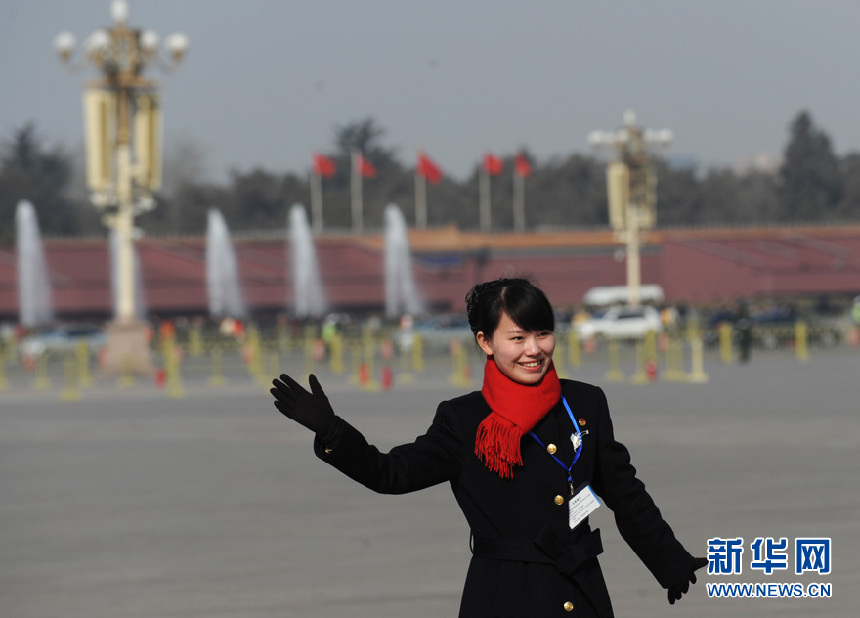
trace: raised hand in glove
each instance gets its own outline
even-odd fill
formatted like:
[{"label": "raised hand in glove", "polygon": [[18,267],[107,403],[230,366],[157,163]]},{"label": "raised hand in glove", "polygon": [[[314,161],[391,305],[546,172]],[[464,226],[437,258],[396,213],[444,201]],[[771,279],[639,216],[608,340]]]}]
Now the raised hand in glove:
[{"label": "raised hand in glove", "polygon": [[308,377],[311,391],[309,392],[287,374],[281,374],[279,379],[273,379],[274,388],[269,390],[275,398],[274,406],[285,416],[299,423],[314,432],[323,440],[334,433],[337,426],[337,418],[316,376],[312,374]]},{"label": "raised hand in glove", "polygon": [[673,605],[675,601],[680,599],[683,595],[688,592],[690,584],[695,584],[697,580],[695,571],[708,564],[708,559],[701,557],[694,557],[694,561],[689,573],[685,579],[669,588],[667,593],[669,603]]}]

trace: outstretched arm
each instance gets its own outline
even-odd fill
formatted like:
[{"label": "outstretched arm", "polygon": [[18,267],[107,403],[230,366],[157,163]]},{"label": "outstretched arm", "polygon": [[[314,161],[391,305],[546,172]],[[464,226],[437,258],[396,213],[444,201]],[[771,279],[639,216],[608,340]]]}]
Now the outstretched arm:
[{"label": "outstretched arm", "polygon": [[695,571],[707,563],[707,559],[692,556],[675,537],[672,530],[637,475],[626,447],[615,439],[613,427],[605,397],[602,391],[597,391],[598,404],[604,412],[601,418],[598,472],[598,486],[608,506],[613,510],[619,530],[626,541],[668,593],[668,599],[671,605],[688,591],[690,584],[696,582]]},{"label": "outstretched arm", "polygon": [[441,403],[430,429],[412,442],[395,447],[388,453],[383,453],[367,442],[360,432],[335,414],[316,377],[312,374],[309,378],[311,389],[310,393],[288,375],[282,374],[270,391],[275,398],[274,404],[281,413],[316,433],[315,451],[319,457],[351,478],[379,493],[398,494],[419,490],[451,479],[458,473],[462,459],[462,446],[450,406]]}]

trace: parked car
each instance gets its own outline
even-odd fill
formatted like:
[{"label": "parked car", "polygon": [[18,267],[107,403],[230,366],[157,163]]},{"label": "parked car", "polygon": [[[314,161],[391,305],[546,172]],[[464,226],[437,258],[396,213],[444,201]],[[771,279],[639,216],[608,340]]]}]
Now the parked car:
[{"label": "parked car", "polygon": [[609,309],[601,316],[587,320],[575,326],[580,337],[602,336],[608,338],[641,338],[651,331],[657,333],[662,332],[663,327],[659,312],[652,306],[617,306]]},{"label": "parked car", "polygon": [[468,341],[473,339],[467,316],[463,314],[440,314],[417,321],[411,329],[407,331],[400,330],[395,337],[400,350],[410,349],[414,339],[414,335],[420,335],[425,349],[443,350],[448,348],[452,339]]},{"label": "parked car", "polygon": [[791,306],[784,306],[763,311],[753,317],[754,333],[754,343],[768,349],[794,344],[796,324],[800,321],[805,322],[807,329],[807,342],[812,345],[820,345],[824,347],[832,347],[840,341],[848,330],[850,323],[846,313],[823,314],[814,312],[809,314],[802,314]]},{"label": "parked car", "polygon": [[19,344],[19,351],[23,359],[36,359],[45,354],[60,354],[76,350],[80,342],[84,342],[90,354],[95,354],[105,345],[107,340],[105,332],[98,326],[90,324],[73,324],[59,327],[45,332],[31,334],[24,337]]}]

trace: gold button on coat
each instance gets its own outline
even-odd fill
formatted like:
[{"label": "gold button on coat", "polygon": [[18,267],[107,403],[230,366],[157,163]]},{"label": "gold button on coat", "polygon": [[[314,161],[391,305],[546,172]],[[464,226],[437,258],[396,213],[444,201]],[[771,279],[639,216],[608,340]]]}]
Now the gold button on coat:
[{"label": "gold button on coat", "polygon": [[548,444],[546,451],[551,455],[556,453],[557,449],[556,445],[552,444]]},{"label": "gold button on coat", "polygon": [[559,495],[556,495],[554,499],[554,503],[559,506],[563,505],[565,501],[563,496]]},{"label": "gold button on coat", "polygon": [[565,610],[565,611],[569,612],[573,611],[574,607],[573,603],[569,601],[566,601],[563,606]]}]

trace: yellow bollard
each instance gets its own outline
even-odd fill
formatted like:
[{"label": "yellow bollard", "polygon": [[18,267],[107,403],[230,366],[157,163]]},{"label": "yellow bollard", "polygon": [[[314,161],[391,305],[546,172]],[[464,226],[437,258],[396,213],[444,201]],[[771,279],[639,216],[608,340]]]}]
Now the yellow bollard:
[{"label": "yellow bollard", "polygon": [[248,370],[249,374],[254,380],[258,384],[262,385],[268,383],[267,377],[264,372],[261,343],[259,330],[255,327],[248,328]]},{"label": "yellow bollard", "polygon": [[268,374],[267,389],[271,386],[271,381],[275,376],[279,376],[281,372],[280,369],[280,353],[278,349],[276,349],[270,353],[269,361],[270,361]]},{"label": "yellow bollard", "polygon": [[708,374],[704,370],[704,348],[701,335],[696,330],[690,339],[691,355],[691,372],[686,377],[686,382],[697,383],[704,383],[708,382],[709,378]]},{"label": "yellow bollard", "polygon": [[362,385],[365,390],[374,392],[380,390],[380,385],[375,379],[374,355],[375,351],[374,343],[371,337],[364,337],[364,360],[362,366]]},{"label": "yellow bollard", "polygon": [[620,367],[620,345],[618,339],[610,339],[608,342],[608,351],[609,369],[604,377],[609,381],[624,381],[624,375]]},{"label": "yellow bollard", "polygon": [[4,346],[2,340],[0,340],[0,391],[7,390],[9,385],[7,380],[5,367],[6,363],[8,350],[11,346],[8,345]]},{"label": "yellow bollard", "polygon": [[361,339],[362,347],[364,352],[365,360],[369,354],[372,355],[375,344],[373,331],[370,326],[366,325],[363,329]]},{"label": "yellow bollard", "polygon": [[398,377],[398,382],[402,384],[410,384],[414,382],[414,375],[410,369],[410,354],[400,354],[400,371]]},{"label": "yellow bollard", "polygon": [[[566,365],[567,357],[564,350],[564,344],[562,339],[558,338],[556,341],[555,351],[553,356],[554,360],[555,368],[559,378],[563,379],[567,378]],[[555,362],[556,359],[559,362]]]},{"label": "yellow bollard", "polygon": [[75,365],[75,358],[67,355],[64,359],[64,388],[61,397],[62,401],[79,401],[81,397],[77,382],[78,371]]},{"label": "yellow bollard", "polygon": [[733,362],[732,340],[733,336],[733,330],[731,325],[727,323],[722,323],[719,327],[720,360],[725,364],[729,364]]},{"label": "yellow bollard", "polygon": [[303,338],[304,364],[304,374],[310,374],[315,373],[315,330],[313,327],[309,326],[304,329]]},{"label": "yellow bollard", "polygon": [[199,358],[202,354],[202,340],[199,326],[193,326],[188,333],[188,339],[189,353],[192,358]]},{"label": "yellow bollard", "polygon": [[271,386],[271,379],[266,370],[266,360],[265,356],[266,352],[261,347],[258,353],[258,358],[255,362],[255,367],[253,376],[255,384],[268,388]]},{"label": "yellow bollard", "polygon": [[80,386],[86,388],[92,386],[92,379],[89,368],[89,350],[85,341],[80,341],[76,347],[76,362],[78,373],[78,382]]},{"label": "yellow bollard", "polygon": [[47,390],[52,386],[48,376],[47,355],[43,354],[36,360],[36,373],[34,383],[35,388],[38,390]]},{"label": "yellow bollard", "polygon": [[130,357],[127,356],[123,358],[121,365],[121,371],[119,376],[117,379],[117,386],[121,388],[128,388],[134,386],[136,382],[135,378],[131,369],[132,365]]},{"label": "yellow bollard", "polygon": [[657,348],[657,335],[653,330],[649,330],[645,336],[643,346],[644,359],[646,364],[651,363],[656,364],[658,359]]},{"label": "yellow bollard", "polygon": [[450,345],[450,350],[452,366],[452,373],[449,379],[453,385],[460,387],[467,387],[471,385],[471,380],[470,369],[468,364],[467,353],[459,339],[452,339]]},{"label": "yellow bollard", "polygon": [[669,335],[668,343],[666,348],[665,357],[666,368],[663,375],[663,379],[667,381],[683,381],[685,377],[683,370],[683,343],[676,335]]},{"label": "yellow bollard", "polygon": [[351,372],[350,384],[361,384],[361,370],[362,366],[361,359],[361,345],[357,342],[353,342],[350,346]]},{"label": "yellow bollard", "polygon": [[575,329],[571,329],[568,334],[568,348],[569,364],[573,367],[578,369],[581,365],[581,343],[579,334]]},{"label": "yellow bollard", "polygon": [[344,371],[343,348],[343,337],[339,332],[332,335],[330,343],[330,369],[333,374],[338,375],[342,375]]},{"label": "yellow bollard", "polygon": [[212,372],[207,382],[209,385],[218,386],[225,384],[225,379],[223,375],[222,356],[223,353],[221,348],[214,348],[211,353],[212,363]]},{"label": "yellow bollard", "polygon": [[796,359],[801,362],[807,361],[809,357],[808,350],[808,329],[807,325],[804,321],[800,320],[795,323],[795,351]]},{"label": "yellow bollard", "polygon": [[[401,383],[410,383],[414,382],[414,376],[411,370],[412,353],[411,346],[408,350],[401,347],[399,351],[400,359],[399,366],[400,364],[400,369],[398,377],[398,381]],[[414,338],[409,340],[414,344]]]},{"label": "yellow bollard", "polygon": [[630,382],[634,384],[644,384],[648,383],[648,376],[646,372],[647,354],[645,341],[640,339],[636,343],[636,372],[630,377]]},{"label": "yellow bollard", "polygon": [[178,358],[178,350],[173,338],[171,337],[165,340],[163,347],[165,359],[165,365],[167,393],[170,398],[177,399],[184,398],[185,395],[181,380]]},{"label": "yellow bollard", "polygon": [[421,334],[415,333],[413,336],[413,341],[411,353],[411,367],[414,372],[419,373],[423,372],[425,366],[424,362],[423,343],[423,338]]},{"label": "yellow bollard", "polygon": [[277,327],[277,341],[279,350],[283,353],[288,353],[290,346],[290,341],[289,332],[285,322],[279,320]]},{"label": "yellow bollard", "polygon": [[254,358],[259,352],[258,334],[254,327],[249,327],[246,331],[246,336],[243,344],[241,344],[241,349],[242,357],[246,365],[249,376],[254,377]]},{"label": "yellow bollard", "polygon": [[17,351],[11,340],[5,346],[3,350],[3,354],[5,358],[8,362],[13,362],[17,360]]},{"label": "yellow bollard", "polygon": [[8,382],[5,369],[6,360],[2,353],[0,355],[0,391],[4,391],[8,389]]}]

